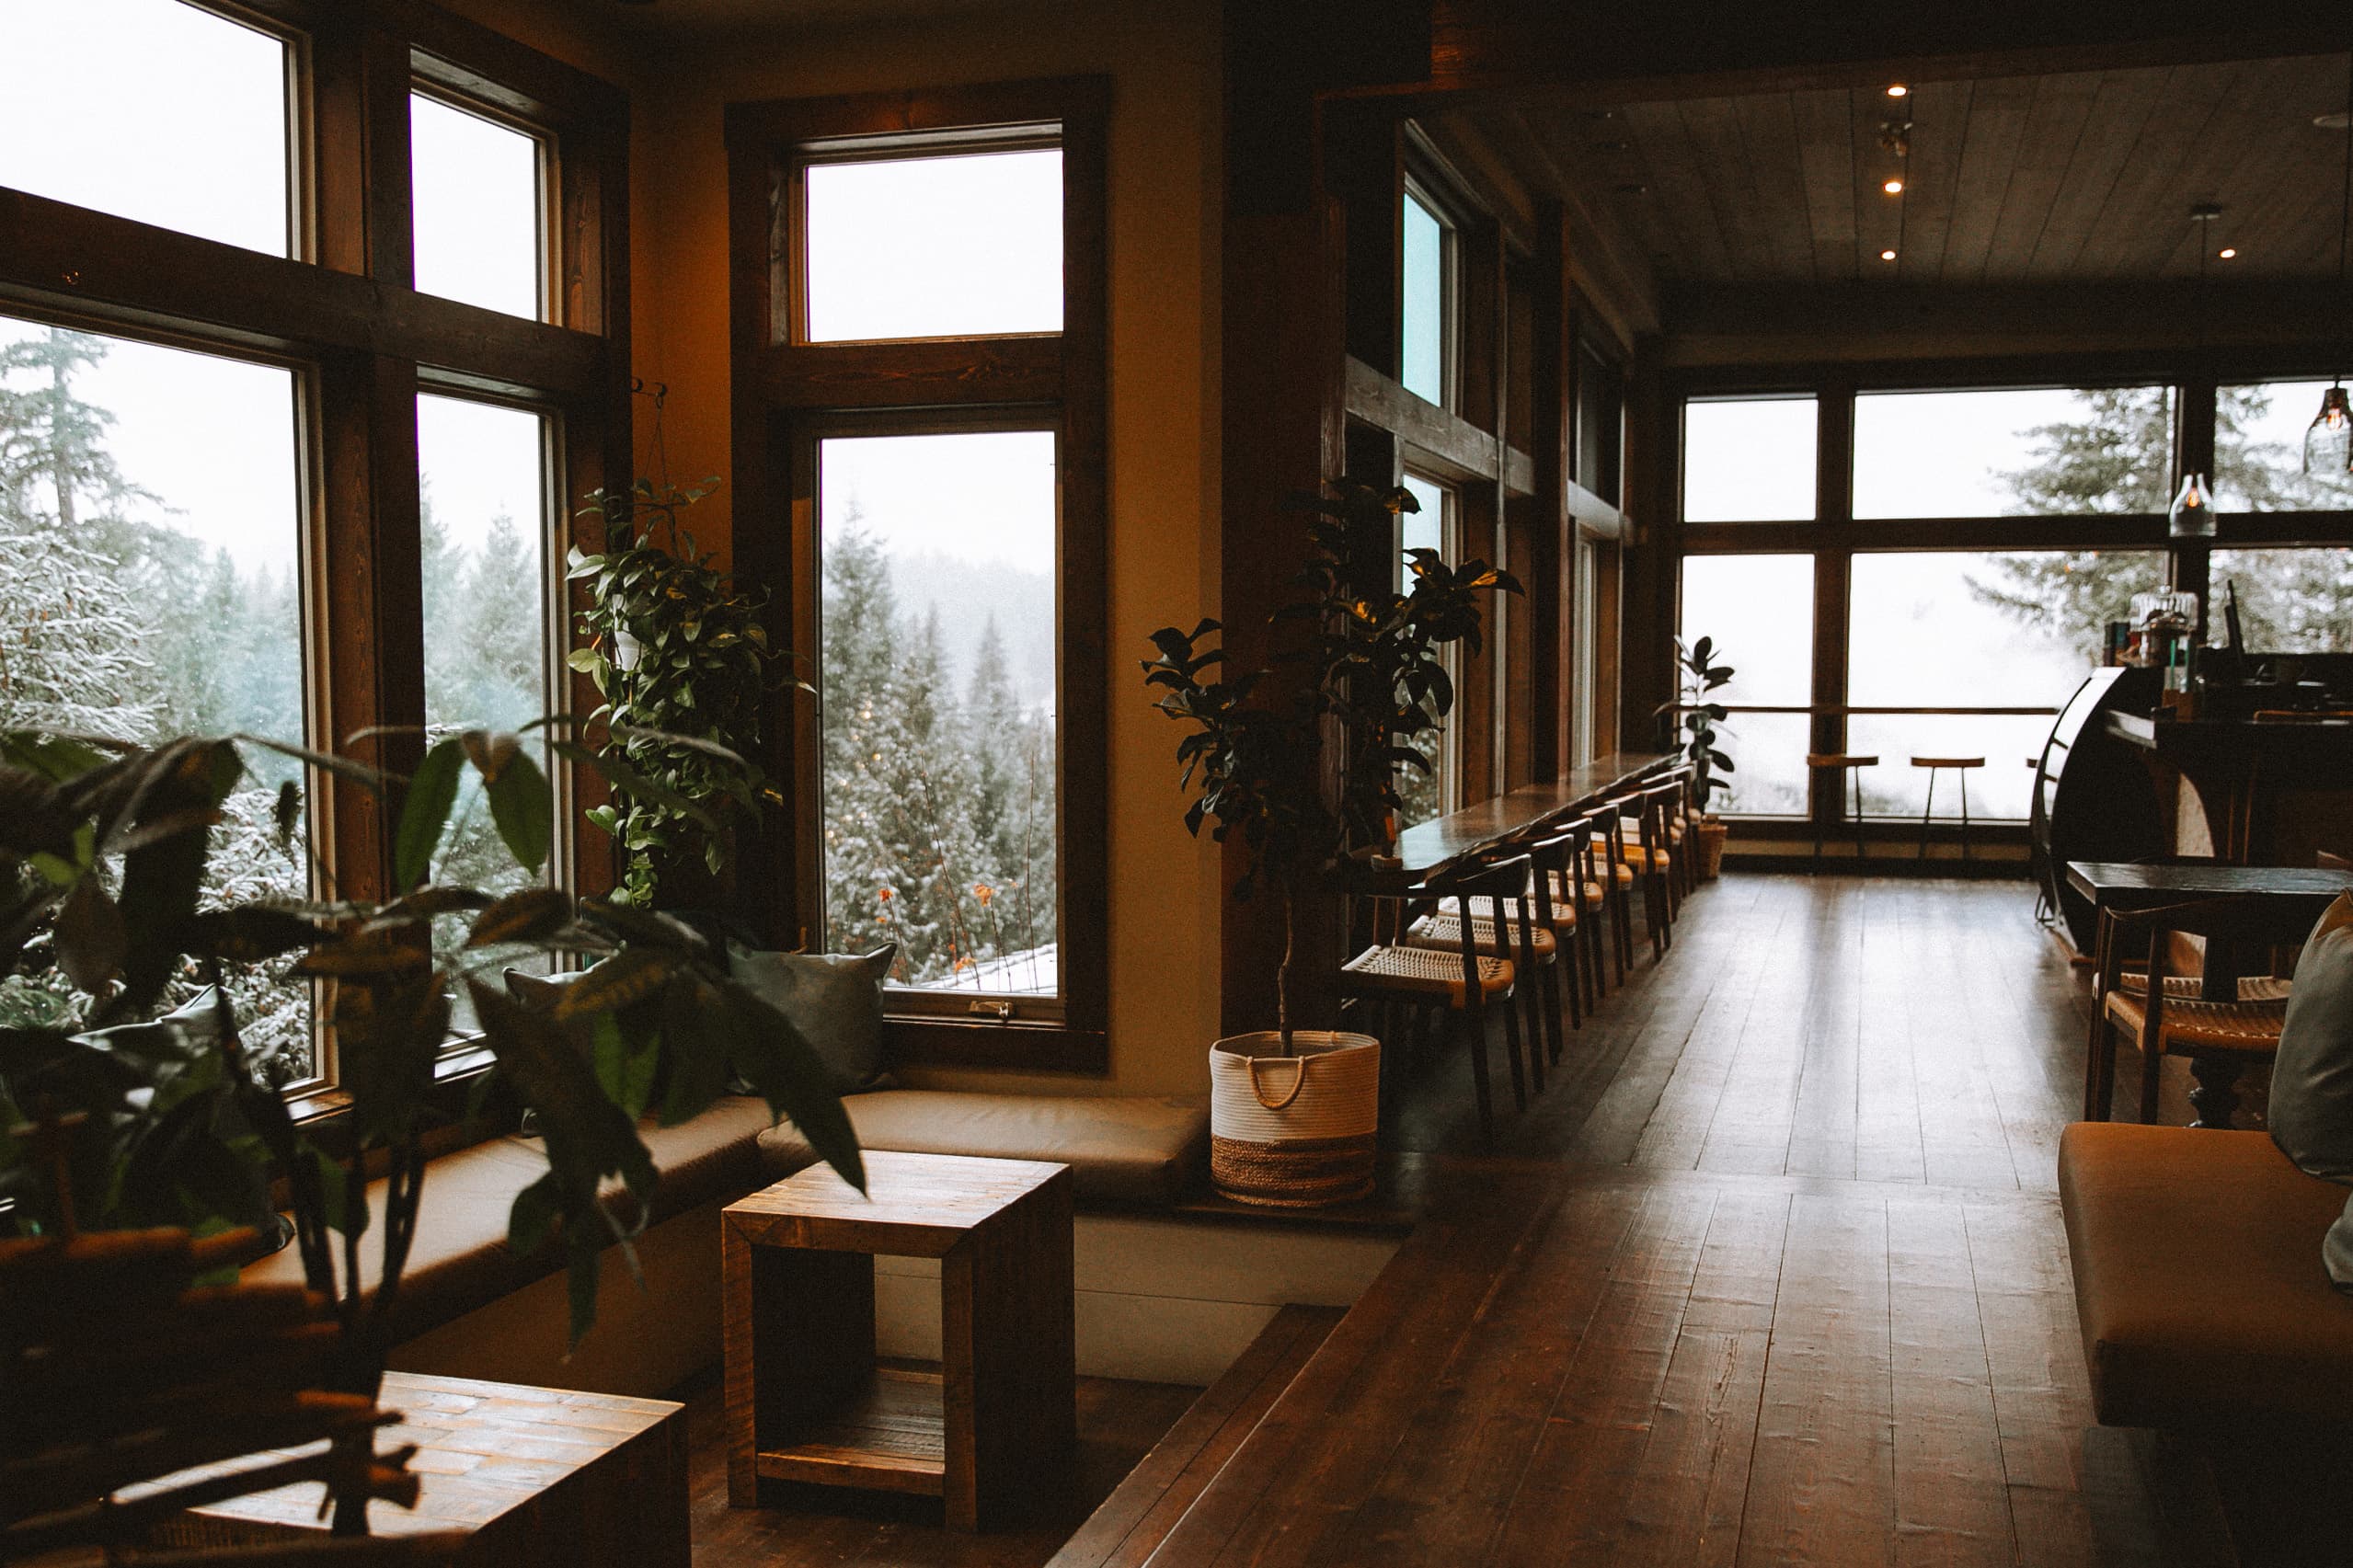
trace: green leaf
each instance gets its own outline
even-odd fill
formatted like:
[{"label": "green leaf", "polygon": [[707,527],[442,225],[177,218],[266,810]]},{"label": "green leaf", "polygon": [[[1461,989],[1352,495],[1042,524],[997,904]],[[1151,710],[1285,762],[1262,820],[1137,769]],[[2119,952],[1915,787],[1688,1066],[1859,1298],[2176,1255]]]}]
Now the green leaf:
[{"label": "green leaf", "polygon": [[729,1064],[767,1101],[773,1114],[790,1119],[819,1155],[846,1182],[863,1193],[867,1185],[856,1136],[823,1061],[788,1017],[738,984],[729,980],[718,987],[720,1004],[714,1012],[725,1040]]},{"label": "green leaf", "polygon": [[649,1104],[661,1061],[660,1036],[649,1028],[630,1029],[616,1012],[601,1014],[595,1024],[594,1059],[598,1081],[608,1097],[633,1117],[642,1115]]},{"label": "green leaf", "polygon": [[545,1245],[562,1214],[562,1186],[552,1170],[519,1191],[511,1207],[508,1235],[508,1249],[519,1257],[531,1258]]},{"label": "green leaf", "polygon": [[371,1219],[364,1182],[355,1185],[350,1181],[349,1169],[314,1148],[306,1151],[317,1173],[327,1226],[338,1233],[353,1236],[365,1234]]},{"label": "green leaf", "polygon": [[574,909],[570,896],[556,888],[528,887],[508,895],[486,909],[475,922],[465,945],[473,949],[502,943],[540,941],[554,935],[571,921]]},{"label": "green leaf", "polygon": [[566,1020],[630,1006],[653,995],[683,961],[677,952],[664,949],[631,948],[603,960],[564,989],[553,1013],[556,1019]]},{"label": "green leaf", "polygon": [[594,1324],[601,1264],[599,1249],[592,1243],[573,1240],[568,1265],[568,1290],[570,1343],[576,1345]]},{"label": "green leaf", "polygon": [[517,750],[494,775],[486,774],[486,791],[497,830],[518,863],[535,874],[545,865],[553,841],[553,798],[546,776],[527,751]]},{"label": "green leaf", "polygon": [[79,990],[92,996],[99,996],[121,970],[129,940],[121,912],[95,876],[82,878],[58,912],[53,928],[58,966]]},{"label": "green leaf", "polygon": [[395,867],[396,887],[404,891],[421,885],[429,873],[456,797],[460,775],[465,762],[465,750],[458,738],[450,738],[431,747],[410,782],[396,835]]}]

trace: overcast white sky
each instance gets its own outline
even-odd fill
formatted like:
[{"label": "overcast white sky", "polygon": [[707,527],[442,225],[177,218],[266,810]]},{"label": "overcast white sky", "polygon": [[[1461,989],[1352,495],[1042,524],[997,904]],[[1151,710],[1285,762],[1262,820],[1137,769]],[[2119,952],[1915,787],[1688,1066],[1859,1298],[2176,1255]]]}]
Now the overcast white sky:
[{"label": "overcast white sky", "polygon": [[1051,431],[999,432],[829,439],[821,443],[820,526],[826,534],[846,525],[853,505],[863,513],[862,526],[895,555],[935,553],[968,562],[1001,562],[1030,571],[1051,571],[1057,558],[1055,439]]}]

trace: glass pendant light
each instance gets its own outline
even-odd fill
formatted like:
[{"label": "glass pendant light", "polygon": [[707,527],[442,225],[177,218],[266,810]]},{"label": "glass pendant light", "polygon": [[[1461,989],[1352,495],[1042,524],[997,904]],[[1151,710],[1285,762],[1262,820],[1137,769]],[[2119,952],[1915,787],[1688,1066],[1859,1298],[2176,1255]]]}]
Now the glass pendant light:
[{"label": "glass pendant light", "polygon": [[2217,530],[2213,498],[2203,474],[2193,472],[2185,477],[2169,508],[2169,534],[2175,539],[2203,539],[2214,537]]},{"label": "glass pendant light", "polygon": [[[2333,477],[2353,471],[2353,410],[2340,380],[2324,392],[2322,407],[2305,434],[2303,449],[2302,473]],[[2338,273],[2338,294],[2343,297],[2347,277],[2348,235],[2353,234],[2353,56],[2348,56],[2344,173],[2341,192]]]}]

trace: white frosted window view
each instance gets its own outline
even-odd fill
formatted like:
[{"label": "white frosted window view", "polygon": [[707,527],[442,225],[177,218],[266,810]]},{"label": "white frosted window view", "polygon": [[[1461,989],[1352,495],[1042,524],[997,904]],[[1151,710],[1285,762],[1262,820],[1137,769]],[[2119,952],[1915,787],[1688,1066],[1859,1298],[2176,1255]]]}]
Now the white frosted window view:
[{"label": "white frosted window view", "polygon": [[1060,332],[1063,308],[1062,153],[1046,150],[813,164],[806,171],[807,338],[819,342]]},{"label": "white frosted window view", "polygon": [[2150,386],[2087,390],[2049,389],[1862,394],[1854,401],[1854,511],[1861,519],[1972,517],[2164,511],[2168,503],[2174,423],[2171,388]]},{"label": "white frosted window view", "polygon": [[827,947],[858,954],[898,944],[892,983],[917,990],[1045,996],[1060,994],[1057,856],[1057,475],[1054,434],[1047,430],[823,440],[818,464],[821,597],[822,846]]},{"label": "white frosted window view", "polygon": [[[1397,787],[1402,805],[1397,826],[1402,830],[1443,814],[1455,797],[1455,760],[1459,751],[1452,738],[1460,707],[1440,728],[1410,738],[1406,743],[1430,761],[1429,773],[1404,765],[1397,773]],[[1399,557],[1396,580],[1400,591],[1410,591],[1413,578],[1404,553],[1418,549],[1431,549],[1450,562],[1453,561],[1451,491],[1434,482],[1408,473],[1401,482],[1420,505],[1418,511],[1399,514]],[[1452,649],[1444,654],[1450,677],[1460,671]]]},{"label": "white frosted window view", "polygon": [[[547,655],[544,418],[528,411],[428,394],[418,399],[426,720],[431,740],[475,727],[513,732],[551,710]],[[476,770],[467,768],[433,876],[439,881],[503,892],[534,882],[499,841]]]},{"label": "white frosted window view", "polygon": [[1402,386],[1426,401],[1442,406],[1447,401],[1446,351],[1449,321],[1445,226],[1432,210],[1410,190],[1402,199]]},{"label": "white frosted window view", "polygon": [[2210,553],[2210,639],[2223,641],[2225,589],[2234,589],[2246,647],[2256,653],[2313,652],[2353,652],[2353,550],[2339,546],[2218,549]]},{"label": "white frosted window view", "polygon": [[529,134],[420,93],[410,97],[415,280],[419,291],[535,320],[543,315],[545,262],[540,143]]},{"label": "white frosted window view", "polygon": [[1816,515],[1817,404],[1809,397],[1695,400],[1685,404],[1683,428],[1683,517],[1693,522],[1808,521]]},{"label": "white frosted window view", "polygon": [[[1682,563],[1679,635],[1687,646],[1706,635],[1714,640],[1713,658],[1734,668],[1735,677],[1714,696],[1727,705],[1801,706],[1811,702],[1814,566],[1811,555],[1687,555]],[[1725,750],[1736,761],[1722,808],[1739,814],[1799,815],[1807,809],[1808,719],[1805,714],[1735,713],[1718,726]]]},{"label": "white frosted window view", "polygon": [[[1856,706],[2009,706],[2059,709],[2101,660],[2105,624],[2126,617],[2131,595],[2157,585],[2165,563],[2159,552],[1859,553],[1852,561],[1848,700]],[[1972,818],[2025,818],[2033,776],[2024,760],[2040,751],[2051,715],[1856,715],[1849,720],[1848,751],[1880,756],[1881,765],[1862,774],[1865,814],[1919,815],[1926,798],[1927,774],[1910,765],[1913,755],[1984,757],[1986,765],[1968,781]],[[1936,814],[1958,816],[1959,793],[1949,773],[1936,783]]]},{"label": "white frosted window view", "polygon": [[290,253],[288,52],[281,40],[178,0],[0,0],[0,184],[134,220],[278,256]]},{"label": "white frosted window view", "polygon": [[2303,472],[2303,440],[2331,382],[2316,381],[2227,385],[2218,388],[2214,487],[2218,509],[2258,512],[2353,508],[2353,475],[2324,465],[2310,475]]},{"label": "white frosted window view", "polygon": [[[302,567],[294,376],[285,370],[0,317],[0,450],[8,464],[0,488],[0,727],[98,735],[147,745],[181,735],[255,734],[301,743],[305,738]],[[227,901],[308,895],[311,872],[302,835],[281,852],[270,818],[281,784],[306,784],[300,766],[274,753],[247,748],[250,773],[229,797],[213,840],[211,881]],[[312,1060],[308,987],[274,972],[237,977],[232,986],[246,1041],[278,1082],[308,1078]],[[71,1016],[71,998],[18,977],[0,982],[0,1024],[62,1024]],[[170,1000],[184,1001],[201,988],[193,973],[175,984]]]}]

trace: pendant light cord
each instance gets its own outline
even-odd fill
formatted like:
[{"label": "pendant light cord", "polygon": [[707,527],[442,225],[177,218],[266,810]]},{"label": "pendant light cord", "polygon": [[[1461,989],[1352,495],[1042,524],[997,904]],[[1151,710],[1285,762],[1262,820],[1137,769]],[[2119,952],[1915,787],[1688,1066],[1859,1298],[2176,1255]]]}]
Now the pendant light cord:
[{"label": "pendant light cord", "polygon": [[2340,218],[2340,237],[2337,276],[2341,298],[2347,283],[2348,251],[2353,249],[2348,244],[2348,236],[2353,236],[2353,51],[2348,51],[2347,58],[2346,107],[2347,123],[2345,131]]}]

